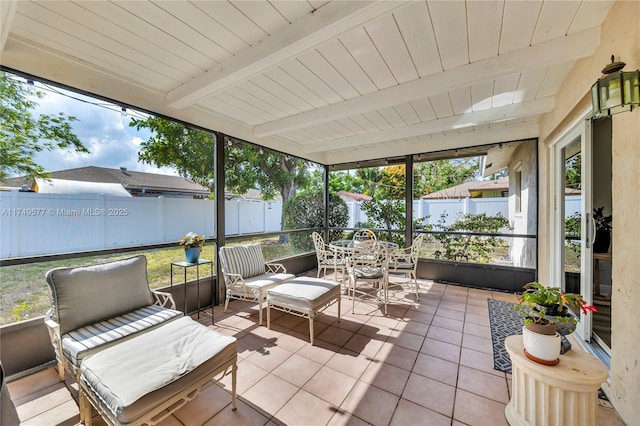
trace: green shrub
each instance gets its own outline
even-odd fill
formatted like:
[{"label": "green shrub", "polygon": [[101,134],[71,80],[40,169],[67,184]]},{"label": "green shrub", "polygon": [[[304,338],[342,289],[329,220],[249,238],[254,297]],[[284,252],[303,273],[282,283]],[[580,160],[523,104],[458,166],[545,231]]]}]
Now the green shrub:
[{"label": "green shrub", "polygon": [[[360,226],[375,229],[383,229],[387,232],[378,233],[380,239],[397,243],[401,247],[405,247],[405,234],[404,236],[406,208],[404,200],[384,200],[374,199],[362,203],[362,209],[367,216],[367,223]],[[423,225],[424,221],[429,218],[427,216],[413,221],[413,229],[420,229],[431,230],[431,225]],[[390,232],[393,230],[399,230],[403,232]]]},{"label": "green shrub", "polygon": [[[322,191],[318,189],[300,193],[288,200],[283,207],[283,217],[285,229],[324,228],[324,215],[323,196]],[[329,227],[343,228],[347,226],[349,215],[348,209],[346,203],[335,193],[330,193],[329,198]],[[307,251],[313,251],[314,247],[311,239],[309,233],[290,234],[290,242],[296,249]],[[342,235],[342,231],[338,230],[329,232],[329,241],[340,239]]]},{"label": "green shrub", "polygon": [[[449,234],[435,234],[434,239],[440,243],[442,248],[435,251],[433,256],[437,259],[442,259],[469,262],[487,263],[491,261],[491,255],[496,249],[507,246],[506,241],[494,236],[461,235]],[[490,216],[485,213],[475,214],[459,214],[455,222],[448,226],[444,225],[447,216],[445,212],[441,217],[439,223],[435,226],[436,230],[446,232],[465,232],[494,234],[500,232],[502,228],[508,227],[508,220],[499,213],[494,216]]]}]

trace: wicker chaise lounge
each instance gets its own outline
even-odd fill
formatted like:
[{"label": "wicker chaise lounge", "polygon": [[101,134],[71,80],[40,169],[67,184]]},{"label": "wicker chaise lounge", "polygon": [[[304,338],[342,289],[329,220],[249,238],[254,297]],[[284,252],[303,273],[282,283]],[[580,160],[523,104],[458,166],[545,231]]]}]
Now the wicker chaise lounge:
[{"label": "wicker chaise lounge", "polygon": [[56,354],[61,381],[66,367],[74,374],[79,387],[80,417],[85,424],[91,424],[91,406],[95,407],[107,424],[155,424],[193,398],[217,376],[232,374],[232,406],[235,410],[237,358],[236,339],[216,332],[177,311],[171,295],[150,290],[147,282],[146,259],[143,255],[98,265],[55,269],[46,274],[53,304],[45,318]]}]

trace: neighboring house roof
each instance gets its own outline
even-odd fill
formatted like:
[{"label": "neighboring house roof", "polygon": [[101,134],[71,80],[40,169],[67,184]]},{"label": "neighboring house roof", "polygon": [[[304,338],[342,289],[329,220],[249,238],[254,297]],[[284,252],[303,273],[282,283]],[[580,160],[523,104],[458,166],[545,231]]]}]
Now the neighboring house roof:
[{"label": "neighboring house roof", "polygon": [[353,193],[345,191],[339,191],[338,194],[343,200],[348,201],[368,201],[372,200],[372,197],[368,195],[364,194]]},{"label": "neighboring house roof", "polygon": [[[208,189],[184,177],[142,172],[131,171],[124,168],[116,169],[92,166],[50,172],[50,178],[101,183],[113,183],[120,184],[131,193],[143,193],[147,192],[160,193],[175,193],[206,196],[210,193]],[[34,180],[27,177],[8,178],[2,183],[7,186],[20,187],[25,184],[32,186]]]},{"label": "neighboring house roof", "polygon": [[[252,201],[263,201],[262,195],[262,191],[258,189],[249,189],[243,194],[237,194],[229,192],[225,192],[225,198],[229,200],[233,199],[237,200]],[[274,202],[282,201],[282,196],[278,195],[273,199],[268,201],[276,201]]]},{"label": "neighboring house roof", "polygon": [[[455,199],[470,198],[472,192],[505,191],[509,190],[509,177],[504,177],[496,180],[478,181],[467,182],[444,190],[434,192],[420,197],[422,199]],[[565,195],[580,195],[581,191],[578,189],[565,188]]]},{"label": "neighboring house roof", "polygon": [[39,193],[64,194],[104,194],[110,196],[131,197],[132,195],[120,184],[113,183],[91,182],[57,179],[48,178],[50,179],[36,178],[33,190]]},{"label": "neighboring house roof", "polygon": [[496,180],[482,181],[471,181],[439,191],[434,192],[420,197],[422,199],[459,199],[471,197],[472,192],[504,191],[509,189],[508,177],[504,177]]}]

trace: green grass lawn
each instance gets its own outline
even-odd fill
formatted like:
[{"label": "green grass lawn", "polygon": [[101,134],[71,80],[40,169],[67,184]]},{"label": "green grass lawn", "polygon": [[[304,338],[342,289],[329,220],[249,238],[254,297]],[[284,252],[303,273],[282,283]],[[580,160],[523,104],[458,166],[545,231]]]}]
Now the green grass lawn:
[{"label": "green grass lawn", "polygon": [[[171,263],[185,260],[183,247],[172,247],[168,248],[118,254],[85,257],[4,267],[0,268],[0,325],[36,317],[43,315],[50,306],[48,287],[44,276],[48,270],[59,267],[66,267],[95,264],[131,257],[140,254],[146,255],[148,280],[151,288],[162,288],[170,285],[171,277]],[[262,238],[253,240],[262,244],[265,259],[270,260],[281,258],[295,254],[294,249],[288,244],[279,244],[277,237],[268,239]],[[200,257],[214,261],[214,274],[215,272],[215,248],[214,244],[208,244],[203,249]],[[174,283],[182,283],[184,279],[184,269],[174,267]],[[187,268],[187,281],[194,280],[196,276],[196,268]],[[210,268],[206,266],[200,268],[201,277],[209,276]]]},{"label": "green grass lawn", "polygon": [[[146,255],[148,264],[147,270],[150,288],[160,288],[170,286],[171,262],[184,261],[184,252],[182,247],[167,248],[119,254],[94,256],[5,267],[0,268],[0,324],[6,324],[43,315],[50,305],[49,296],[45,275],[48,270],[58,267],[65,267],[94,264],[130,257],[140,254]],[[267,261],[288,257],[298,253],[290,244],[283,244],[278,241],[278,236],[267,238],[254,238],[244,241],[237,241],[230,244],[257,242],[262,244],[264,256]],[[572,270],[580,267],[580,260],[573,250],[566,250],[567,269]],[[436,242],[430,241],[422,245],[421,255],[433,259],[433,252],[437,247]],[[214,245],[210,243],[203,248],[201,257],[215,262]],[[494,260],[508,255],[508,248],[499,248],[491,255]],[[174,268],[174,283],[182,283],[184,279],[183,270]],[[187,268],[187,281],[194,280],[196,276],[196,268]],[[208,276],[210,270],[208,266],[200,269],[201,276]]]}]

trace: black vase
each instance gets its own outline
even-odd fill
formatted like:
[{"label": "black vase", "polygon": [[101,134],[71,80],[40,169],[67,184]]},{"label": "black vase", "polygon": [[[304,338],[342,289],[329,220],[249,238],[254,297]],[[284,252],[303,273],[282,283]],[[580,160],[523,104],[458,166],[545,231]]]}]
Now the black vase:
[{"label": "black vase", "polygon": [[611,237],[610,232],[606,230],[597,230],[595,238],[593,245],[593,253],[607,253],[609,249]]}]

